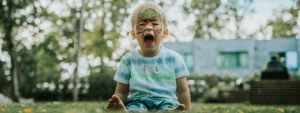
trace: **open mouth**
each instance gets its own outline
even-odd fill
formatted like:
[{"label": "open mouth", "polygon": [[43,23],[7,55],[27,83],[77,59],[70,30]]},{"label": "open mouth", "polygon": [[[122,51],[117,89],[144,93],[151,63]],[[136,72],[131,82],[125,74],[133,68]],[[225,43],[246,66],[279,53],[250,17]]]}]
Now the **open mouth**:
[{"label": "open mouth", "polygon": [[153,35],[147,35],[144,37],[144,41],[145,45],[149,46],[153,44],[154,40],[154,39]]}]

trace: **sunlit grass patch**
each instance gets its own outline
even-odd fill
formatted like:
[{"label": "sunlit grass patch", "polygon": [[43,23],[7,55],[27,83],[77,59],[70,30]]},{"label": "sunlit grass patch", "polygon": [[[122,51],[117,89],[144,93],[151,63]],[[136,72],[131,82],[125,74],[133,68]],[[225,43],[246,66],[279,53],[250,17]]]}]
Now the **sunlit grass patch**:
[{"label": "sunlit grass patch", "polygon": [[192,108],[190,112],[213,113],[282,113],[280,112],[289,113],[300,113],[300,105],[246,105],[241,103],[239,104],[225,104],[227,103],[221,104],[209,104],[197,103],[193,103],[192,106]]},{"label": "sunlit grass patch", "polygon": [[[79,102],[75,103],[69,102],[37,102],[33,104],[24,104],[20,103],[6,104],[1,104],[0,107],[0,112],[15,113],[99,113],[108,112],[105,107],[109,103],[106,101],[102,101],[104,102]],[[250,105],[241,103],[239,104],[212,104],[196,103],[192,103],[191,109],[190,113],[196,113],[194,112],[203,113],[300,113],[300,105]],[[122,111],[109,111],[112,112],[117,112],[122,113]]]}]

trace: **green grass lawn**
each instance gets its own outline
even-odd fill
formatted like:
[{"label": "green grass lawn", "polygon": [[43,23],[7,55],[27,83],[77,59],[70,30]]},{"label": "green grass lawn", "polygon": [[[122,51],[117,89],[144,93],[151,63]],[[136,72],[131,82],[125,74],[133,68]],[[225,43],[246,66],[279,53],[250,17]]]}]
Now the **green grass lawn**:
[{"label": "green grass lawn", "polygon": [[[107,102],[80,102],[76,103],[68,102],[36,102],[38,103],[30,104],[22,104],[18,103],[10,104],[1,104],[0,112],[15,113],[24,113],[29,112],[36,113],[40,112],[55,113],[94,113],[107,112],[105,108],[107,104]],[[206,113],[282,113],[280,112],[287,113],[300,113],[300,105],[251,105],[242,103],[238,104],[212,104],[196,103],[192,103],[192,109],[188,112],[195,113],[193,112]],[[109,111],[112,112],[117,112],[115,111]]]}]

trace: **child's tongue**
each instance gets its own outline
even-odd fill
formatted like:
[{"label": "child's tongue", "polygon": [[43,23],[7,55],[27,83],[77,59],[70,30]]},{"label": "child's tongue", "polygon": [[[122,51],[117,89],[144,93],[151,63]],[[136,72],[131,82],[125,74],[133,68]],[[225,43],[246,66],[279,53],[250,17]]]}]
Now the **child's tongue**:
[{"label": "child's tongue", "polygon": [[147,39],[146,38],[145,43],[147,46],[148,46],[153,44],[153,40]]}]

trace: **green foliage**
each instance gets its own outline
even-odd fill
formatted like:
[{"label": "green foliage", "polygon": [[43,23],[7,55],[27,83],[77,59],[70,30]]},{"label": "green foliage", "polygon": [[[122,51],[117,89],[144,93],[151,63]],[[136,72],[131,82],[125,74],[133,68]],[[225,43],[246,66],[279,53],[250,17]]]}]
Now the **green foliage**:
[{"label": "green foliage", "polygon": [[[244,0],[244,2],[239,2],[239,0],[229,0],[224,4],[226,5],[222,5],[221,0],[194,0],[191,2],[186,2],[183,6],[183,11],[187,17],[189,15],[194,15],[196,18],[195,25],[189,27],[189,29],[195,33],[194,37],[197,38],[219,38],[222,36],[216,35],[216,32],[219,32],[221,34],[225,32],[223,31],[229,31],[229,29],[224,27],[229,23],[231,17],[235,18],[236,27],[237,31],[233,32],[236,37],[239,38],[243,35],[245,35],[245,33],[240,27],[245,13],[251,13],[252,8],[251,10],[249,7],[252,2],[252,0]],[[239,14],[238,12],[244,12],[243,14]]]},{"label": "green foliage", "polygon": [[[110,99],[113,94],[114,94],[117,82],[113,80],[113,79],[115,72],[116,71],[109,67],[105,67],[105,73],[92,73],[89,77],[89,82],[90,86],[88,94],[89,94],[89,98],[92,100],[106,100]],[[98,68],[100,67],[96,67],[94,68]]]},{"label": "green foliage", "polygon": [[[77,41],[79,20],[76,14],[79,12],[77,8],[67,4],[66,9],[70,11],[70,15],[66,17],[49,12],[47,8],[55,1],[52,1],[45,7],[41,5],[39,0],[33,0],[29,2],[25,0],[17,1],[0,0],[0,13],[3,17],[0,22],[0,32],[2,33],[9,34],[5,31],[10,27],[16,29],[13,33],[18,34],[20,30],[16,30],[20,28],[27,30],[30,26],[34,28],[34,33],[32,33],[34,40],[39,39],[40,35],[46,35],[44,41],[40,43],[38,41],[31,45],[31,49],[25,49],[23,44],[23,42],[14,40],[14,37],[5,39],[2,50],[7,51],[9,46],[14,45],[10,42],[14,42],[16,44],[24,47],[20,51],[19,49],[16,58],[18,58],[18,71],[20,78],[20,84],[23,89],[21,92],[21,96],[27,97],[32,94],[35,89],[37,83],[50,82],[56,83],[56,87],[60,82],[62,70],[59,65],[62,61],[68,63],[75,62],[75,45]],[[87,0],[86,7],[87,8],[86,13],[88,14],[86,18],[86,23],[92,21],[96,27],[92,30],[85,29],[85,33],[82,45],[85,47],[83,52],[85,55],[94,54],[102,57],[100,58],[107,57],[111,60],[112,54],[118,47],[118,38],[120,38],[121,27],[125,18],[129,16],[127,10],[130,6],[127,0],[112,1],[97,0],[95,1]],[[38,26],[45,21],[50,21],[52,24],[51,31],[42,29]],[[113,76],[115,72],[111,67],[105,67],[101,67],[103,77],[108,73]],[[99,99],[105,99],[113,94],[114,90],[108,92],[108,94],[100,94]],[[26,7],[34,9],[26,15],[20,14],[21,10],[25,9]],[[100,85],[106,85],[110,83],[114,83],[113,78],[108,78],[112,81],[110,82],[103,81]],[[12,14],[21,15],[10,19],[8,14]],[[110,30],[106,30],[105,27],[112,24],[113,28]],[[100,76],[96,72],[92,72],[93,76],[91,77]],[[8,11],[9,7],[13,7],[12,13]],[[54,2],[64,3],[66,2],[62,0]],[[95,19],[91,14],[98,14]],[[99,16],[99,12],[103,12],[103,16]],[[104,22],[104,19],[109,19],[109,22]],[[67,41],[67,47],[62,45]],[[95,4],[91,8],[89,3]],[[2,72],[4,68],[0,67],[0,72]],[[99,1],[101,2],[101,5],[96,5]],[[92,43],[86,43],[87,39]],[[107,85],[113,89],[113,85]],[[12,25],[7,24],[11,21]],[[92,84],[100,82],[95,81]],[[63,55],[62,59],[58,58]],[[1,77],[6,80],[5,76]],[[110,13],[110,17],[106,16]],[[40,20],[40,22],[36,22],[36,20]],[[135,2],[136,0],[130,1]]]},{"label": "green foliage", "polygon": [[[215,73],[211,74],[207,74],[206,72],[206,74],[199,76],[193,76],[189,77],[188,75],[187,79],[188,81],[191,80],[195,80],[195,84],[190,86],[189,85],[191,97],[191,99],[194,103],[195,102],[200,98],[202,98],[204,96],[204,92],[206,92],[217,85],[219,81],[219,78],[217,74]],[[201,82],[205,81],[205,84],[201,83]],[[201,89],[204,91],[199,91],[199,89]],[[192,90],[195,89],[194,91]]]},{"label": "green foliage", "polygon": [[[101,6],[95,6],[91,7],[87,6],[87,12],[92,13],[99,11],[103,12],[103,16],[97,17],[94,22],[88,22],[93,23],[94,27],[93,30],[84,32],[82,41],[83,49],[83,54],[86,55],[93,54],[101,58],[101,67],[90,67],[91,71],[91,75],[89,77],[89,82],[90,86],[89,91],[89,98],[99,100],[106,100],[110,98],[114,94],[116,85],[116,81],[113,80],[113,77],[116,71],[111,68],[113,67],[109,67],[104,64],[103,59],[106,57],[112,60],[112,53],[117,49],[119,44],[118,39],[123,37],[120,35],[121,27],[123,23],[125,18],[129,16],[127,10],[130,6],[128,1],[124,0],[120,0],[118,1],[101,1]],[[105,28],[110,25],[111,23],[113,27],[110,31]],[[99,2],[100,1],[87,1],[87,5],[89,3]],[[107,18],[111,21],[108,23],[103,21]],[[102,72],[96,72],[95,69],[99,68]],[[110,5],[111,7],[107,7],[104,5]],[[130,2],[135,2],[135,0],[134,0]],[[109,13],[110,17],[107,16]]]},{"label": "green foliage", "polygon": [[[57,69],[57,64],[58,66],[60,62],[57,58],[57,55],[60,54],[68,53],[67,50],[58,51],[60,50],[60,45],[59,47],[58,42],[55,38],[55,35],[51,34],[53,35],[49,35],[49,37],[44,41],[46,42],[41,43],[36,49],[37,64],[37,81],[40,82],[44,81],[43,82],[47,81],[49,82],[54,81],[60,78],[60,70]],[[70,61],[74,59],[71,55],[67,55],[70,57],[64,58]],[[52,49],[49,48],[50,43],[52,45]]]},{"label": "green foliage", "polygon": [[[88,23],[93,23],[94,27],[95,28],[91,31],[86,31],[83,36],[82,42],[85,46],[83,50],[83,54],[87,55],[92,53],[97,56],[100,56],[101,58],[105,56],[109,58],[113,57],[112,56],[112,53],[117,49],[119,44],[118,39],[123,37],[120,35],[121,29],[121,27],[125,19],[125,18],[129,16],[127,9],[130,8],[129,2],[125,0],[121,0],[117,1],[101,1],[101,6],[87,7],[87,11],[91,13],[98,13],[95,11],[99,11],[103,12],[103,16],[101,17],[97,17],[94,22],[90,22]],[[111,24],[112,24],[113,28],[107,32],[106,27]],[[98,2],[100,1],[87,1],[87,3],[93,3]],[[111,21],[108,23],[103,21],[107,18]],[[111,7],[104,8],[107,7],[104,5],[110,5]],[[135,1],[135,0],[130,2],[132,3],[136,2]],[[107,44],[111,44],[112,42],[112,46],[111,46]],[[108,16],[106,15],[110,15],[110,17],[106,17]]]},{"label": "green foliage", "polygon": [[251,105],[250,101],[246,101],[242,103],[246,106],[250,106]]},{"label": "green foliage", "polygon": [[[190,81],[188,80],[195,80],[195,84],[193,85],[189,85],[190,95],[191,93],[191,99],[193,102],[197,102],[197,101],[201,102],[205,102],[209,103],[214,102],[220,102],[222,101],[218,99],[218,91],[221,90],[233,90],[238,89],[238,86],[236,85],[236,81],[238,78],[238,76],[233,75],[227,72],[225,72],[223,77],[218,77],[220,76],[215,73],[209,74],[206,73],[202,75],[195,75],[187,76],[188,84]],[[253,81],[259,81],[260,79],[260,72],[256,70],[254,73],[254,75],[250,76],[249,74],[245,74],[243,78],[242,84],[248,84],[248,82]],[[201,83],[201,82],[205,81],[205,84]],[[203,91],[199,91],[199,89],[201,90]],[[231,83],[233,82],[234,84]]]},{"label": "green foliage", "polygon": [[18,51],[18,59],[17,57],[18,63],[19,65],[17,66],[19,75],[19,88],[23,90],[20,90],[21,96],[28,98],[28,97],[32,96],[33,92],[32,92],[36,85],[36,77],[35,73],[37,66],[36,68],[37,61],[35,56],[33,56],[33,52],[32,50],[28,50],[25,48],[24,48]]},{"label": "green foliage", "polygon": [[230,84],[231,80],[232,82],[231,76],[227,73],[225,73],[223,77],[223,79],[225,83],[226,84]]},{"label": "green foliage", "polygon": [[[206,1],[200,0],[196,0],[191,2],[191,7],[184,7],[184,12],[188,13],[189,14],[193,14],[195,10],[200,12],[199,13],[194,15],[197,17],[195,24],[195,26],[190,28],[193,31],[195,31],[195,38],[202,38],[207,37],[204,35],[208,35],[205,33],[208,33],[209,37],[212,38],[215,36],[212,36],[211,32],[208,31],[209,28],[214,28],[220,30],[221,27],[223,27],[222,25],[220,26],[218,25],[218,21],[221,21],[219,17],[217,16],[216,12],[217,8],[221,5],[221,1],[219,0],[210,0]],[[213,17],[214,18],[209,18],[209,16]],[[206,27],[206,29],[203,29],[203,27]]]},{"label": "green foliage", "polygon": [[7,76],[6,74],[5,76],[4,70],[5,72],[5,68],[4,65],[5,67],[5,62],[2,62],[0,59],[0,76],[1,74],[0,79],[0,93],[1,93],[7,96],[10,95],[10,86],[11,82],[7,80],[7,78],[9,75]]},{"label": "green foliage", "polygon": [[[103,34],[101,34],[101,32],[103,28],[100,26],[96,26],[93,32],[85,32],[84,35],[84,39],[81,41],[86,44],[84,49],[83,52],[83,53],[87,55],[93,53],[97,55],[97,56],[101,54],[108,57],[109,58],[111,58],[112,53],[116,48],[117,47],[116,42],[119,36],[119,34],[111,32],[107,32],[103,38]],[[113,46],[109,47],[108,42],[111,42]]]},{"label": "green foliage", "polygon": [[256,70],[253,72],[252,80],[251,78],[250,81],[260,81],[261,73],[260,71]]},{"label": "green foliage", "polygon": [[215,86],[217,86],[219,79],[218,80],[218,75],[214,73],[210,75],[208,74],[204,74],[203,80],[206,82],[210,89],[211,88]]},{"label": "green foliage", "polygon": [[220,100],[218,100],[218,91],[221,90],[232,90],[235,88],[231,87],[228,83],[228,85],[222,86],[216,86],[212,88],[211,88],[204,92],[202,98],[198,99],[200,100],[200,102],[204,103],[202,102],[208,103],[213,102],[217,102],[219,101],[220,103]]},{"label": "green foliage", "polygon": [[[31,2],[30,2],[26,0],[1,0],[0,3],[0,14],[2,15],[0,23],[0,27],[1,33],[3,32],[5,36],[4,37],[5,44],[4,45],[4,49],[2,50],[8,51],[9,54],[11,58],[11,68],[10,66],[11,73],[10,73],[13,80],[18,80],[11,85],[12,91],[11,89],[12,95],[12,99],[15,103],[19,101],[19,88],[15,86],[19,84],[16,82],[19,82],[20,86],[25,89],[23,91],[27,93],[32,91],[30,91],[30,87],[32,87],[32,84],[28,84],[24,85],[24,80],[29,80],[30,78],[31,77],[24,78],[27,77],[23,75],[22,71],[27,71],[28,73],[28,69],[24,69],[27,67],[22,67],[22,65],[18,65],[19,60],[20,62],[21,56],[15,51],[19,51],[15,47],[18,42],[15,40],[14,33],[17,34],[16,29],[21,26],[20,22],[21,22],[27,25],[29,23],[25,22],[26,18],[27,18],[25,14],[21,15],[19,11],[23,9],[33,7],[33,2],[36,0],[31,0]],[[29,15],[33,13],[28,11]],[[30,21],[29,24],[31,24]],[[19,78],[19,80],[16,79]],[[12,74],[15,73],[17,74]]]},{"label": "green foliage", "polygon": [[[284,9],[280,11],[278,11],[273,14],[273,15],[277,18],[273,20],[269,20],[267,26],[271,26],[273,28],[272,33],[273,31],[272,38],[286,38],[288,37],[295,38],[298,32],[293,29],[299,29],[299,27],[297,25],[297,19],[299,15],[298,11],[300,10],[300,1],[297,1],[296,4],[297,4],[296,6],[289,9]],[[288,16],[287,15],[291,16],[292,17],[288,20],[284,20],[283,18]],[[264,27],[260,29],[260,32],[263,32],[263,29],[267,27]]]},{"label": "green foliage", "polygon": [[206,103],[210,102],[214,100],[217,100],[218,98],[218,88],[214,87],[204,92],[203,96],[200,100],[200,102],[205,102]]}]

